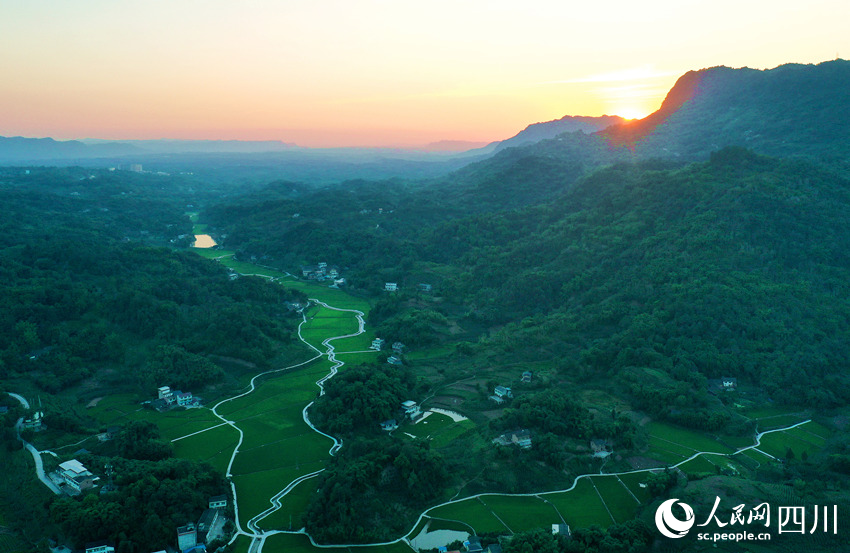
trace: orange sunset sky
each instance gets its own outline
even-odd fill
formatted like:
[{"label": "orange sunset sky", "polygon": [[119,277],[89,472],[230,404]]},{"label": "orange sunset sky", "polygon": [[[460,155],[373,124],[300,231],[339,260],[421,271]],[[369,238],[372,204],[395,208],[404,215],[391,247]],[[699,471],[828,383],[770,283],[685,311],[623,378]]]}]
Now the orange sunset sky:
[{"label": "orange sunset sky", "polygon": [[677,77],[688,70],[719,65],[767,69],[788,62],[815,63],[850,54],[850,0],[769,1],[729,0],[568,1],[432,0],[423,3],[401,0],[31,0],[0,3],[0,136],[127,139],[157,138],[279,140],[306,146],[416,146],[443,139],[487,142],[510,137],[528,124],[573,115],[615,114],[639,118],[656,109]]}]

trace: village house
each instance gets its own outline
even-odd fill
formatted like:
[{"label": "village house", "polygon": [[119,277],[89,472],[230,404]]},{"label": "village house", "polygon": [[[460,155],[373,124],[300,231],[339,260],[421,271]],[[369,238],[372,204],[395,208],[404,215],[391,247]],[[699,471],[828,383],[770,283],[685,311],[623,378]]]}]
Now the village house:
[{"label": "village house", "polygon": [[503,399],[509,399],[513,397],[511,388],[503,386],[496,386],[494,390],[494,395],[495,395]]},{"label": "village house", "polygon": [[107,428],[106,432],[97,435],[98,440],[101,442],[105,442],[115,438],[121,430],[121,427],[116,425],[112,425]]},{"label": "village house", "polygon": [[412,420],[416,419],[421,413],[420,408],[415,401],[409,400],[405,400],[401,405],[405,415]]},{"label": "village house", "polygon": [[192,522],[177,528],[177,532],[178,550],[182,552],[197,546],[197,531],[195,526]]},{"label": "village house", "polygon": [[397,283],[393,282],[386,282],[385,285],[385,291],[392,292],[398,291],[398,287]]},{"label": "village house", "polygon": [[370,348],[371,349],[379,351],[382,349],[386,342],[383,339],[379,338],[375,338],[372,342]]},{"label": "village house", "polygon": [[395,353],[401,355],[405,346],[405,345],[399,341],[397,341],[392,344],[392,348]]},{"label": "village house", "polygon": [[524,371],[522,374],[521,378],[521,382],[525,383],[529,383],[532,381],[533,373],[530,371]]},{"label": "village house", "polygon": [[592,452],[594,457],[598,457],[603,458],[608,456],[612,453],[611,446],[610,442],[605,439],[592,439],[590,444]]},{"label": "village house", "polygon": [[468,553],[483,553],[483,548],[481,544],[481,538],[477,536],[471,536],[463,542],[464,547]]},{"label": "village house", "polygon": [[488,398],[496,403],[500,404],[504,403],[507,399],[511,399],[513,397],[512,393],[511,388],[499,385],[495,387],[493,395]]},{"label": "village house", "polygon": [[726,392],[732,392],[737,390],[737,378],[724,376],[719,379],[708,379],[706,383],[707,383],[708,392],[715,394]]},{"label": "village house", "polygon": [[23,429],[32,430],[36,432],[43,430],[43,411],[36,411],[30,416],[25,418],[22,424]]},{"label": "village house", "polygon": [[224,517],[222,513],[219,509],[206,509],[201,516],[196,527],[197,537],[198,543],[207,544],[223,534],[222,530],[224,523]]},{"label": "village house", "polygon": [[419,283],[418,286],[419,291],[424,292],[431,292],[432,290],[432,285],[427,283]]},{"label": "village house", "polygon": [[723,390],[728,391],[735,391],[737,388],[737,378],[731,377],[721,377],[721,386]]},{"label": "village house", "polygon": [[571,537],[571,533],[569,525],[565,524],[552,524],[552,535],[561,535],[569,538]]},{"label": "village house", "polygon": [[391,365],[397,366],[401,366],[403,364],[401,359],[395,356],[391,356],[387,358],[387,363]]},{"label": "village house", "polygon": [[192,392],[183,392],[179,391],[175,393],[177,404],[184,407],[190,405],[194,402]]},{"label": "village house", "polygon": [[63,480],[72,490],[73,495],[92,488],[94,484],[99,478],[94,475],[77,460],[73,459],[59,464],[59,474]]},{"label": "village house", "polygon": [[227,504],[227,495],[219,495],[215,496],[209,497],[208,506],[209,509],[215,509],[226,508]]},{"label": "village house", "polygon": [[106,542],[93,542],[95,543],[90,543],[85,546],[85,553],[115,553],[115,548],[111,545]]},{"label": "village house", "polygon": [[381,423],[381,429],[385,431],[392,431],[397,429],[398,428],[398,424],[396,420],[394,419],[390,419]]},{"label": "village house", "polygon": [[493,440],[493,443],[504,446],[515,445],[524,449],[529,449],[532,445],[532,438],[530,430],[525,429],[508,432],[499,436]]},{"label": "village house", "polygon": [[510,442],[524,449],[528,449],[531,448],[532,444],[531,432],[526,429],[524,430],[517,431],[510,433]]}]

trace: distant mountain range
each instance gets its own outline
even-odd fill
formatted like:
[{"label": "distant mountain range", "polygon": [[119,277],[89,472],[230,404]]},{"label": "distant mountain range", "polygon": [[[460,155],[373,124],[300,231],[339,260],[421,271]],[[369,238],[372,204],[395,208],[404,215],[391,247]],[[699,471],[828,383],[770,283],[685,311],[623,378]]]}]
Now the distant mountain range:
[{"label": "distant mountain range", "polygon": [[[626,120],[617,116],[586,117],[568,116],[552,121],[531,124],[511,138],[488,144],[459,141],[443,141],[432,143],[419,150],[365,149],[310,149],[279,141],[155,140],[82,140],[58,141],[48,138],[0,137],[0,164],[53,163],[63,165],[92,159],[129,160],[123,158],[147,156],[160,163],[164,156],[191,155],[285,154],[305,163],[326,163],[330,157],[347,162],[382,162],[390,158],[402,169],[401,173],[381,173],[381,179],[393,174],[408,176],[399,160],[415,161],[418,165],[443,164],[448,170],[515,148],[534,148],[536,144],[549,151],[552,147],[540,143],[553,139],[568,141],[567,136],[578,132],[597,137],[609,148],[626,149],[639,157],[656,157],[686,160],[707,158],[709,153],[729,145],[739,145],[769,155],[828,158],[850,168],[850,102],[850,61],[836,60],[814,65],[786,64],[770,70],[734,69],[722,66],[688,72],[681,77],[667,95],[660,109],[642,120]],[[439,174],[443,168],[417,169],[416,176]],[[351,174],[357,178],[368,178],[367,174]],[[301,178],[300,172],[287,178]]]},{"label": "distant mountain range", "polygon": [[565,116],[561,119],[531,124],[518,134],[497,144],[496,151],[511,147],[515,147],[537,142],[546,139],[554,138],[563,133],[570,133],[578,131],[589,134],[603,130],[611,126],[624,123],[627,119],[617,116],[604,115],[600,117],[574,116]]},{"label": "distant mountain range", "polygon": [[166,154],[211,153],[259,153],[289,151],[297,146],[278,141],[162,140],[136,140],[116,141],[93,139],[59,141],[49,138],[0,137],[0,163],[71,160]]}]

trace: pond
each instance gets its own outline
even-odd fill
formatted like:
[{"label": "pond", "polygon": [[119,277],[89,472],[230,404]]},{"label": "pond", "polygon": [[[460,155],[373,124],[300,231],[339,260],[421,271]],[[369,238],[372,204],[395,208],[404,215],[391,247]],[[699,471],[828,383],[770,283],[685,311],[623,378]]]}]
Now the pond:
[{"label": "pond", "polygon": [[201,234],[199,235],[194,235],[195,239],[194,244],[193,242],[192,247],[199,248],[210,248],[216,246],[217,244],[213,238],[209,235],[205,234]]},{"label": "pond", "polygon": [[455,541],[463,541],[469,538],[470,534],[468,532],[453,530],[439,530],[429,531],[427,526],[414,538],[410,542],[414,549],[435,549]]}]

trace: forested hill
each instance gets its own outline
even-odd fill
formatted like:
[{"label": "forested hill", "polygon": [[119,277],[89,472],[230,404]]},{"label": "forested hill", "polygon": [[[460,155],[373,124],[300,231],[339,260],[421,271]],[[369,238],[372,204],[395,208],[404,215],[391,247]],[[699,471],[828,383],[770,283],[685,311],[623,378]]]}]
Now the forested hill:
[{"label": "forested hill", "polygon": [[710,152],[729,145],[744,146],[757,152],[781,157],[794,156],[816,158],[848,169],[847,159],[850,150],[850,61],[836,60],[814,65],[786,64],[770,70],[737,69],[718,67],[687,73],[678,80],[659,111],[642,120],[613,127],[599,133],[614,145],[630,145],[640,157],[671,157],[689,159],[705,159]]},{"label": "forested hill", "polygon": [[[386,280],[398,281],[402,290],[414,290],[419,282],[435,282],[449,304],[466,306],[460,325],[492,329],[482,343],[519,358],[544,356],[579,371],[639,382],[644,370],[659,371],[689,385],[730,373],[765,390],[774,399],[793,402],[816,401],[825,406],[844,398],[850,327],[847,287],[850,277],[850,233],[843,231],[850,216],[850,182],[809,163],[762,157],[739,147],[712,154],[710,161],[683,166],[652,162],[616,164],[586,177],[554,199],[532,206],[417,225],[416,232],[382,233],[377,213],[335,218],[331,205],[322,226],[315,221],[294,239],[280,234],[252,236],[252,250],[299,252],[305,262],[335,261],[338,245],[327,243],[328,237],[359,231],[360,239],[348,242],[361,256],[344,257],[352,286],[377,292]],[[690,392],[671,383],[669,391],[683,402]],[[234,220],[233,229],[260,217],[255,210],[248,219]]]},{"label": "forested hill", "polygon": [[487,340],[505,350],[569,360],[577,370],[629,379],[645,369],[658,369],[683,381],[731,373],[768,391],[775,400],[829,404],[842,400],[848,377],[846,338],[850,338],[847,291],[850,280],[850,235],[843,222],[850,218],[850,183],[808,164],[760,157],[735,147],[713,155],[711,161],[677,169],[658,169],[645,165],[617,165],[593,175],[553,202],[505,214],[494,214],[441,225],[428,238],[427,260],[458,268],[445,285],[445,296],[468,304],[471,317],[481,318],[489,325],[512,322]]},{"label": "forested hill", "polygon": [[27,171],[9,169],[0,174],[0,199],[4,212],[0,233],[0,384],[14,378],[19,389],[37,388],[54,394],[89,378],[89,386],[103,385],[102,374],[111,374],[110,385],[149,392],[166,380],[177,386],[198,387],[219,383],[223,371],[210,361],[225,356],[264,366],[289,348],[295,350],[292,334],[296,321],[289,319],[282,303],[293,294],[256,279],[231,280],[224,268],[188,252],[177,252],[162,246],[185,247],[192,241],[192,225],[185,213],[178,182],[125,172],[90,173],[80,169],[34,169]]}]

